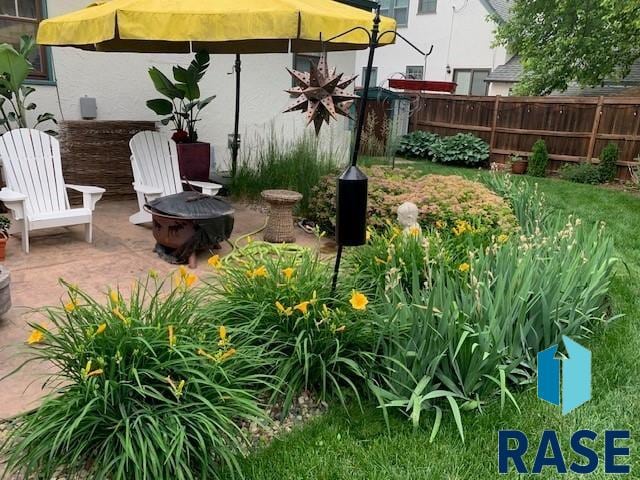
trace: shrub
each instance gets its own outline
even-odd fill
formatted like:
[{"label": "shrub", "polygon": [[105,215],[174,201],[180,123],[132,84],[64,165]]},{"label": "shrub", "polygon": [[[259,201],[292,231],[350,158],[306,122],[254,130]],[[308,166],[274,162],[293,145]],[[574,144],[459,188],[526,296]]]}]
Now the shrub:
[{"label": "shrub", "polygon": [[439,136],[434,133],[417,130],[401,137],[396,153],[402,156],[411,158],[426,159],[430,160],[433,157],[432,148],[439,140]]},{"label": "shrub", "polygon": [[485,141],[471,134],[460,133],[453,136],[440,138],[431,148],[433,160],[442,163],[447,163],[462,164],[472,166],[479,166],[488,160],[490,155],[489,146]]},{"label": "shrub", "polygon": [[568,165],[564,165],[559,171],[560,177],[566,180],[578,183],[589,184],[597,184],[601,183],[601,174],[600,166],[588,163],[578,163],[580,164]]},{"label": "shrub", "polygon": [[186,287],[196,279],[185,272],[179,278],[180,286],[168,291],[165,284],[152,278],[136,284],[128,301],[117,291],[111,291],[107,303],[102,304],[76,288],[68,285],[70,298],[64,308],[47,309],[48,326],[35,324],[28,342],[37,347],[30,351],[30,359],[51,362],[58,370],[46,381],[55,388],[37,408],[12,420],[0,453],[7,461],[7,471],[21,474],[20,478],[51,478],[61,471],[73,479],[81,472],[89,478],[112,479],[187,479],[218,478],[220,469],[238,469],[236,456],[245,445],[239,423],[264,416],[255,399],[255,388],[262,388],[263,378],[254,374],[256,366],[265,361],[262,350],[247,346],[246,333],[234,326],[226,329],[218,322],[207,323],[196,319],[195,310],[199,299]]},{"label": "shrub", "polygon": [[[480,184],[457,176],[428,175],[420,177],[407,169],[397,170],[381,167],[363,169],[369,177],[368,222],[374,229],[384,229],[390,219],[394,219],[399,205],[407,201],[415,203],[420,209],[419,222],[424,226],[434,225],[439,221],[450,227],[454,227],[457,220],[465,220],[477,227],[483,227],[487,229],[512,230],[516,223],[507,203]],[[324,229],[332,233],[335,229],[335,199],[336,181],[334,177],[324,177],[314,191],[310,207],[311,215]]]},{"label": "shrub", "polygon": [[548,163],[548,154],[546,144],[541,138],[533,144],[532,155],[529,159],[527,172],[530,176],[539,177],[545,177]]},{"label": "shrub", "polygon": [[374,329],[377,335],[377,363],[371,374],[370,388],[384,410],[399,409],[417,425],[427,412],[434,415],[432,437],[436,434],[444,409],[451,411],[463,436],[460,410],[478,409],[498,395],[504,405],[513,386],[529,383],[532,379],[538,352],[560,341],[563,334],[577,339],[590,333],[594,325],[606,317],[607,297],[615,267],[612,242],[601,226],[588,226],[573,218],[566,219],[550,212],[534,188],[525,182],[514,183],[509,176],[497,175],[490,182],[498,190],[509,191],[508,196],[522,225],[522,233],[495,237],[485,248],[468,247],[463,258],[455,248],[465,242],[462,235],[447,236],[444,231],[428,229],[419,234],[406,234],[392,229],[380,234],[373,232],[367,245],[349,253],[347,260],[354,288],[363,290],[373,299]]},{"label": "shrub", "polygon": [[293,141],[288,142],[279,140],[275,133],[271,132],[269,138],[259,144],[255,151],[244,150],[250,152],[241,160],[235,177],[232,181],[231,190],[235,197],[251,200],[259,200],[261,191],[268,189],[289,189],[301,193],[303,197],[296,207],[299,214],[305,217],[308,213],[308,207],[312,189],[320,180],[324,176],[328,174],[336,175],[337,169],[334,153],[328,153],[320,150],[316,139],[307,134]]},{"label": "shrub", "polygon": [[352,293],[346,293],[338,298],[330,298],[332,269],[316,253],[308,249],[267,244],[263,242],[252,242],[219,264],[216,256],[212,262],[219,269],[209,286],[210,303],[203,308],[206,315],[224,322],[229,326],[254,331],[256,342],[275,355],[264,371],[277,378],[275,399],[281,392],[284,397],[284,410],[287,411],[293,399],[303,390],[311,390],[321,399],[333,396],[344,402],[343,388],[347,388],[355,397],[359,398],[357,382],[363,378],[371,357],[368,334],[366,311],[355,310],[349,302]]},{"label": "shrub", "polygon": [[602,151],[600,157],[599,169],[600,179],[601,182],[610,182],[616,179],[617,173],[617,163],[619,156],[619,150],[617,144],[609,143]]}]

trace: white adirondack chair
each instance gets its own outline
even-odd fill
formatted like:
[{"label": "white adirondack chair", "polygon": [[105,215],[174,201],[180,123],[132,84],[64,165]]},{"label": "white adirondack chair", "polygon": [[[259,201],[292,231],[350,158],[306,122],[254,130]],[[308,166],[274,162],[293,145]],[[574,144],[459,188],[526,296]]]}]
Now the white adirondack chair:
[{"label": "white adirondack chair", "polygon": [[[180,178],[176,143],[159,132],[150,131],[138,132],[130,141],[131,159],[134,180],[133,185],[137,195],[139,210],[140,211],[130,216],[130,223],[137,224],[151,222],[151,215],[143,209],[145,204],[157,198],[164,196],[182,192],[183,186]],[[213,183],[188,180],[190,184],[201,188],[203,193],[209,195],[216,195],[223,186]]]},{"label": "white adirondack chair", "polygon": [[[92,212],[105,191],[103,188],[65,184],[62,173],[61,159],[58,140],[38,130],[26,129],[17,129],[6,133],[0,137],[0,154],[6,187],[0,190],[0,199],[13,214],[14,225],[12,231],[21,231],[23,251],[29,253],[29,231],[54,227],[62,227],[74,225],[85,225],[85,241],[92,243]],[[83,194],[83,208],[71,208],[66,189],[75,190]]]}]

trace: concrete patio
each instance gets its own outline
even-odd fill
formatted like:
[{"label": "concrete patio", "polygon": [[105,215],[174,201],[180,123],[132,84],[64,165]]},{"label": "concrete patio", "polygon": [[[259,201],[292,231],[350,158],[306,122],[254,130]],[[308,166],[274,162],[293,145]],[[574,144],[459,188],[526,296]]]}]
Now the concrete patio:
[{"label": "concrete patio", "polygon": [[[106,294],[110,286],[120,285],[126,292],[134,279],[145,275],[152,268],[162,275],[169,275],[177,266],[166,263],[153,252],[155,243],[150,225],[136,226],[128,222],[128,216],[136,211],[137,203],[133,201],[99,202],[94,217],[94,244],[85,243],[82,226],[38,231],[31,238],[31,253],[27,255],[21,251],[19,238],[11,238],[7,246],[7,257],[4,264],[11,272],[11,286],[13,307],[0,321],[0,379],[24,362],[25,341],[31,331],[26,322],[41,320],[41,315],[32,309],[60,304],[66,293],[57,281],[61,278],[77,285],[92,295]],[[42,393],[42,374],[46,367],[42,365],[30,365],[18,374],[0,382],[0,418],[5,418],[33,407]],[[231,240],[262,228],[266,219],[265,215],[244,205],[236,205],[234,233]],[[199,277],[212,273],[206,261],[212,253],[200,252],[195,272]],[[317,238],[296,228],[297,244],[316,246]],[[228,244],[223,244],[222,249],[215,252],[222,256],[232,250]],[[256,234],[255,239],[262,239],[261,234]]]}]

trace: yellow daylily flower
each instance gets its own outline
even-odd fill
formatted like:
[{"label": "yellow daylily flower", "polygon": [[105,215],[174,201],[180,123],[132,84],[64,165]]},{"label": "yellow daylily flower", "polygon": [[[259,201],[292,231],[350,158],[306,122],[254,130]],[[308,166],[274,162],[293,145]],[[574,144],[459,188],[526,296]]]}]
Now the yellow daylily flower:
[{"label": "yellow daylily flower", "polygon": [[275,301],[275,305],[279,313],[289,316],[292,315],[293,311],[291,307],[289,307],[285,308],[279,301]]},{"label": "yellow daylily flower", "polygon": [[505,234],[502,234],[497,237],[497,241],[502,244],[507,242],[509,238],[509,236]]},{"label": "yellow daylily flower", "polygon": [[219,361],[221,361],[221,362],[226,360],[233,356],[237,352],[236,349],[232,348],[228,350],[221,355]]},{"label": "yellow daylily flower", "polygon": [[183,265],[180,265],[178,271],[178,273],[181,278],[185,278],[188,276],[189,272],[187,268]]},{"label": "yellow daylily flower", "polygon": [[420,227],[419,227],[415,225],[409,228],[409,232],[412,236],[416,236],[416,237],[420,235],[421,231]]},{"label": "yellow daylily flower", "polygon": [[102,333],[106,330],[107,326],[107,324],[105,323],[101,323],[97,328],[94,335],[98,335]]},{"label": "yellow daylily flower", "polygon": [[253,277],[266,277],[268,273],[266,268],[265,266],[261,266],[253,270]]},{"label": "yellow daylily flower", "polygon": [[71,313],[69,312],[73,312],[76,309],[78,305],[76,300],[72,300],[67,303],[64,306],[65,311]]},{"label": "yellow daylily flower", "polygon": [[442,228],[446,227],[446,222],[445,222],[441,220],[437,220],[435,224],[436,228],[439,229],[444,229]]},{"label": "yellow daylily flower", "polygon": [[31,345],[35,344],[40,343],[43,341],[44,337],[44,333],[41,331],[37,329],[33,329],[31,333],[27,339],[27,344]]},{"label": "yellow daylily flower", "polygon": [[103,369],[97,369],[92,371],[88,373],[87,372],[87,377],[91,377],[96,376],[103,374]]},{"label": "yellow daylily flower", "polygon": [[118,291],[116,290],[110,290],[109,294],[110,300],[114,303],[118,304],[120,300],[120,296]]},{"label": "yellow daylily flower", "polygon": [[294,309],[298,310],[304,315],[306,315],[308,311],[308,307],[311,302],[309,301],[304,301],[294,306]]},{"label": "yellow daylily flower", "polygon": [[113,308],[112,313],[126,325],[128,326],[130,324],[130,320],[125,317],[122,313],[118,307],[114,307],[116,308]]},{"label": "yellow daylily flower", "polygon": [[192,286],[196,283],[198,279],[197,275],[190,273],[185,277],[184,278],[184,282],[187,288],[188,288]]},{"label": "yellow daylily flower", "polygon": [[289,280],[290,280],[295,272],[295,269],[291,267],[289,267],[284,269],[283,268],[282,272],[286,279]]},{"label": "yellow daylily flower", "polygon": [[369,302],[366,296],[362,293],[354,290],[351,297],[350,302],[352,306],[355,310],[365,310],[368,303]]},{"label": "yellow daylily flower", "polygon": [[220,256],[216,254],[216,255],[211,256],[208,260],[208,265],[212,267],[217,269],[221,268],[222,264],[221,263]]},{"label": "yellow daylily flower", "polygon": [[466,261],[458,266],[458,270],[463,273],[468,271],[470,268],[470,266]]},{"label": "yellow daylily flower", "polygon": [[229,342],[227,331],[225,326],[221,325],[219,328],[219,334],[220,340],[218,341],[218,345],[221,346],[226,346]]}]

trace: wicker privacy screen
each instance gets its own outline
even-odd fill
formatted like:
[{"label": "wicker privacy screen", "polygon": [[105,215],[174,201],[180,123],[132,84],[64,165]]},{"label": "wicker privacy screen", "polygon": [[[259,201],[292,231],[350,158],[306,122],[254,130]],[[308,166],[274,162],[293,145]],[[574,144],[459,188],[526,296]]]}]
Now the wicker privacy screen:
[{"label": "wicker privacy screen", "polygon": [[155,123],[146,121],[63,121],[60,126],[60,133],[59,137],[64,175],[66,183],[101,186],[107,190],[103,198],[118,199],[133,199],[135,195],[132,185],[133,179],[130,161],[129,141],[136,133],[146,130],[156,130]]}]

